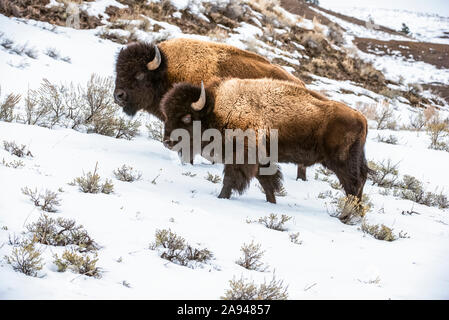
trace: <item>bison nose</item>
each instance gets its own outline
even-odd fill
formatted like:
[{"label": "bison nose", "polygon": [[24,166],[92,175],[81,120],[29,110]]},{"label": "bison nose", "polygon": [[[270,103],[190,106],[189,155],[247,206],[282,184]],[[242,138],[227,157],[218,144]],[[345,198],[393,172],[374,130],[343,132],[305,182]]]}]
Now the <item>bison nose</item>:
[{"label": "bison nose", "polygon": [[124,90],[120,89],[116,89],[114,95],[115,101],[120,104],[121,103],[126,102],[127,96],[126,92]]},{"label": "bison nose", "polygon": [[165,139],[163,142],[164,146],[167,148],[171,149],[173,145],[172,141],[168,139]]}]

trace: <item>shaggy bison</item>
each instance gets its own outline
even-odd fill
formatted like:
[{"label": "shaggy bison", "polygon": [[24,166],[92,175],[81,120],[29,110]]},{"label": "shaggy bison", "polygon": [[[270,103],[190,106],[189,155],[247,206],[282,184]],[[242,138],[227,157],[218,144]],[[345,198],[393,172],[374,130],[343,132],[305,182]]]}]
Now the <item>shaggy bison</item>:
[{"label": "shaggy bison", "polygon": [[[179,128],[185,129],[192,133],[193,121],[198,120],[201,124],[201,133],[210,128],[218,129],[221,133],[223,148],[225,143],[225,129],[267,129],[278,129],[278,162],[301,164],[308,166],[319,163],[335,172],[347,195],[353,195],[361,198],[368,171],[364,150],[367,128],[366,118],[359,112],[341,103],[328,100],[322,100],[318,94],[292,82],[269,79],[246,80],[238,79],[229,79],[221,82],[217,81],[208,84],[207,89],[186,83],[176,84],[164,97],[160,107],[166,117],[164,138],[166,146],[173,147],[175,142],[170,139],[172,131]],[[259,164],[245,164],[225,164],[223,185],[219,198],[230,198],[232,191],[243,192],[253,177],[258,179],[266,194],[267,201],[275,203],[275,192],[277,177],[259,176]]]},{"label": "shaggy bison", "polygon": [[[304,86],[303,82],[279,66],[271,64],[268,60],[256,54],[229,45],[190,39],[175,39],[162,42],[157,45],[145,43],[133,43],[124,48],[119,52],[116,63],[116,76],[114,96],[116,102],[122,106],[124,112],[132,117],[140,110],[144,110],[163,120],[159,107],[162,96],[177,82],[186,82],[199,85],[201,81],[208,81],[214,77],[224,78],[228,77],[249,79],[254,78],[271,78],[291,81],[300,86]],[[305,179],[305,167],[298,166],[298,177]]]}]

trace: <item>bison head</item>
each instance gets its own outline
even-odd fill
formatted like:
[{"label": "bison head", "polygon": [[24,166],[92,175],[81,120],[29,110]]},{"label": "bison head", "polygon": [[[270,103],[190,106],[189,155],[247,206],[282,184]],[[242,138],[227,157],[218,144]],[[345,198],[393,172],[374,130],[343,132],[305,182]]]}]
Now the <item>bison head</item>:
[{"label": "bison head", "polygon": [[[206,99],[206,91],[202,82],[201,87],[200,87],[185,83],[178,83],[163,97],[161,104],[161,111],[165,120],[164,145],[169,148],[173,147],[176,143],[169,138],[173,130],[178,129],[185,129],[190,133],[190,137],[193,138],[193,121],[200,121],[204,120],[212,109],[211,97],[209,94]],[[208,128],[204,125],[202,122],[202,131]]]},{"label": "bison head", "polygon": [[156,45],[145,43],[132,43],[119,52],[116,63],[116,76],[114,96],[116,103],[123,107],[123,111],[128,115],[133,116],[140,110],[145,110],[160,118],[162,117],[159,108],[159,103],[161,98],[168,88],[167,71],[167,66],[164,54],[160,51]]}]

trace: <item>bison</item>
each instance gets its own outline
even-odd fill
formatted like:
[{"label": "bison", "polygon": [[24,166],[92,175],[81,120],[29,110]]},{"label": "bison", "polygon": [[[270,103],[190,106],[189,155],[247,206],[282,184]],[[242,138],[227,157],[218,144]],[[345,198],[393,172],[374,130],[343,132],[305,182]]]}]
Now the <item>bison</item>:
[{"label": "bison", "polygon": [[[176,144],[170,137],[173,130],[183,128],[191,134],[194,121],[200,121],[202,132],[211,128],[219,129],[224,147],[226,129],[278,129],[278,162],[301,164],[308,166],[319,163],[335,172],[347,195],[352,195],[361,198],[369,169],[366,162],[364,148],[367,132],[367,120],[361,113],[341,103],[329,100],[322,100],[318,94],[292,82],[270,79],[227,79],[209,83],[206,88],[186,83],[176,84],[164,97],[161,103],[161,110],[165,117],[164,143],[171,148]],[[267,201],[275,203],[274,189],[280,173],[273,177],[259,175],[260,164],[245,163],[241,164],[229,164],[225,163],[223,185],[219,198],[230,198],[232,191],[243,192],[252,178],[257,177],[266,194]]]},{"label": "bison", "polygon": [[[163,120],[159,106],[162,97],[176,82],[187,82],[198,86],[202,80],[208,81],[214,77],[224,78],[228,77],[239,78],[271,78],[290,81],[303,88],[304,83],[279,66],[271,64],[268,60],[259,55],[225,44],[189,39],[173,39],[162,42],[156,46],[148,43],[133,43],[120,50],[116,63],[116,76],[114,96],[116,102],[121,106],[126,114],[133,116],[140,110],[144,110]],[[305,179],[305,167],[298,165],[298,178]]]}]

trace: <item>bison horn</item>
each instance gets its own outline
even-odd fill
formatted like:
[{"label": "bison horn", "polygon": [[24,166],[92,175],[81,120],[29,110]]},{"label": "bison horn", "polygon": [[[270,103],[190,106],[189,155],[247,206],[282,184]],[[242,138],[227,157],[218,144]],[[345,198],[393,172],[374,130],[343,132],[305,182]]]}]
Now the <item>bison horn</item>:
[{"label": "bison horn", "polygon": [[161,62],[161,55],[159,50],[157,46],[155,44],[154,48],[155,52],[155,55],[152,61],[150,61],[147,65],[148,70],[152,71],[153,70],[157,69],[160,66]]},{"label": "bison horn", "polygon": [[205,105],[206,101],[206,95],[204,85],[202,81],[201,83],[201,93],[199,99],[195,102],[192,103],[191,106],[195,111],[199,111],[203,109]]}]

